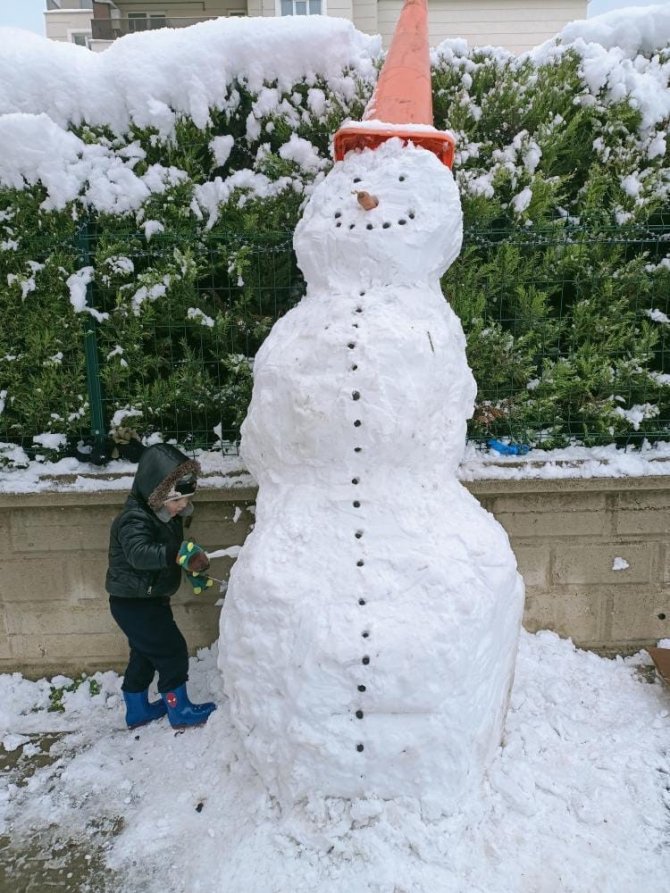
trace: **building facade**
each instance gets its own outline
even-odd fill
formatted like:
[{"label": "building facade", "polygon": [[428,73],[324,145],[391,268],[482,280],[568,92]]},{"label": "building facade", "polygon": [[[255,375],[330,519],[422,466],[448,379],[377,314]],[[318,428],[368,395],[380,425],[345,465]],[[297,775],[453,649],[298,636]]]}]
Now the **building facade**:
[{"label": "building facade", "polygon": [[[129,33],[166,27],[179,28],[218,17],[243,16],[323,15],[349,19],[362,32],[381,34],[385,47],[389,44],[403,0],[47,0],[46,34],[49,38],[74,42],[98,50],[105,49],[114,40]],[[429,20],[430,42],[434,46],[447,38],[464,38],[472,45],[492,45],[504,47],[514,52],[523,52],[553,36],[568,22],[586,16],[587,0],[429,0]]]}]

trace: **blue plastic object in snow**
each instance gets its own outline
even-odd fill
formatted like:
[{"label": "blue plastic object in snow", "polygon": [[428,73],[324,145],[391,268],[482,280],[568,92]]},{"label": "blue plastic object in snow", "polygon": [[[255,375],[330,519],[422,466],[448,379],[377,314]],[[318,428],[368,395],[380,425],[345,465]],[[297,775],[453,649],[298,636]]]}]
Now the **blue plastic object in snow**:
[{"label": "blue plastic object in snow", "polygon": [[494,450],[502,455],[525,455],[529,450],[529,446],[525,444],[506,444],[501,441],[495,439],[491,439],[487,443],[490,449]]}]

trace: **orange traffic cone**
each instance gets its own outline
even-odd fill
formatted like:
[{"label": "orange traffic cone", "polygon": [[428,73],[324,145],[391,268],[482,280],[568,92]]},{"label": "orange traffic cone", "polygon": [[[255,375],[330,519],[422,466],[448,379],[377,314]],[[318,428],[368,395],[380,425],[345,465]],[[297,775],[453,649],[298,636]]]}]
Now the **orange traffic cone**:
[{"label": "orange traffic cone", "polygon": [[334,154],[336,160],[341,160],[348,151],[366,148],[375,148],[390,138],[399,138],[434,152],[445,165],[452,167],[455,141],[451,134],[433,129],[432,95],[427,17],[427,0],[405,0],[394,34],[390,48],[373,95],[366,109],[361,123],[344,125],[334,136]]}]

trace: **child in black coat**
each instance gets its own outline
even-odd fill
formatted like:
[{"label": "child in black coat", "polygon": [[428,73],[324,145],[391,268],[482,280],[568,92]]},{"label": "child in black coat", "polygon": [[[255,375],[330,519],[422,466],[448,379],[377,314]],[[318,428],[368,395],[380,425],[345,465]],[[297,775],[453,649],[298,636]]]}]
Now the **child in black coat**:
[{"label": "child in black coat", "polygon": [[[203,724],[216,707],[214,703],[192,704],[187,696],[188,656],[186,642],[173,617],[169,598],[178,590],[181,580],[181,567],[190,572],[201,573],[209,564],[205,551],[196,546],[191,559],[178,563],[178,554],[184,538],[183,519],[193,513],[191,498],[196,490],[199,465],[170,444],[156,444],[145,449],[141,455],[131,491],[121,512],[112,523],[106,584],[112,616],[128,638],[130,655],[122,687],[126,708],[126,721],[130,729],[166,715],[174,728]],[[151,703],[148,699],[148,688],[156,670],[161,701]]]}]

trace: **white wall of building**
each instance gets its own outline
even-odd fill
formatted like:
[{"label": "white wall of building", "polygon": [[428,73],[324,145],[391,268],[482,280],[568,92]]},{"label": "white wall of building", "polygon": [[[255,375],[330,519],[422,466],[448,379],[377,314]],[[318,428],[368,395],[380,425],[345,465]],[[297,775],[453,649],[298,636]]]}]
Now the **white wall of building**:
[{"label": "white wall of building", "polygon": [[91,34],[91,27],[92,9],[66,9],[45,12],[45,29],[46,37],[54,40],[72,42],[74,35],[85,33],[89,38]]},{"label": "white wall of building", "polygon": [[[569,21],[586,17],[587,9],[586,0],[429,0],[429,33],[431,46],[435,46],[447,38],[465,38],[471,46],[488,44],[504,47],[514,52],[521,52],[530,49],[556,34]],[[389,43],[402,6],[402,0],[378,0],[378,29],[386,47]]]},{"label": "white wall of building", "polygon": [[[502,46],[514,52],[521,52],[532,48],[560,31],[568,21],[586,17],[587,0],[429,0],[429,30],[431,47],[448,38],[464,38],[472,45],[490,45]],[[251,16],[280,16],[280,0],[115,0],[119,15],[124,19],[131,13],[163,14],[169,18],[183,19],[229,15],[246,11]],[[350,19],[360,31],[381,34],[385,46],[389,45],[402,5],[402,0],[322,0],[322,7],[326,15]],[[91,10],[68,10],[45,12],[47,38],[72,42],[74,34],[86,32],[90,35]],[[102,41],[91,44],[91,49],[104,49],[110,43]]]}]

